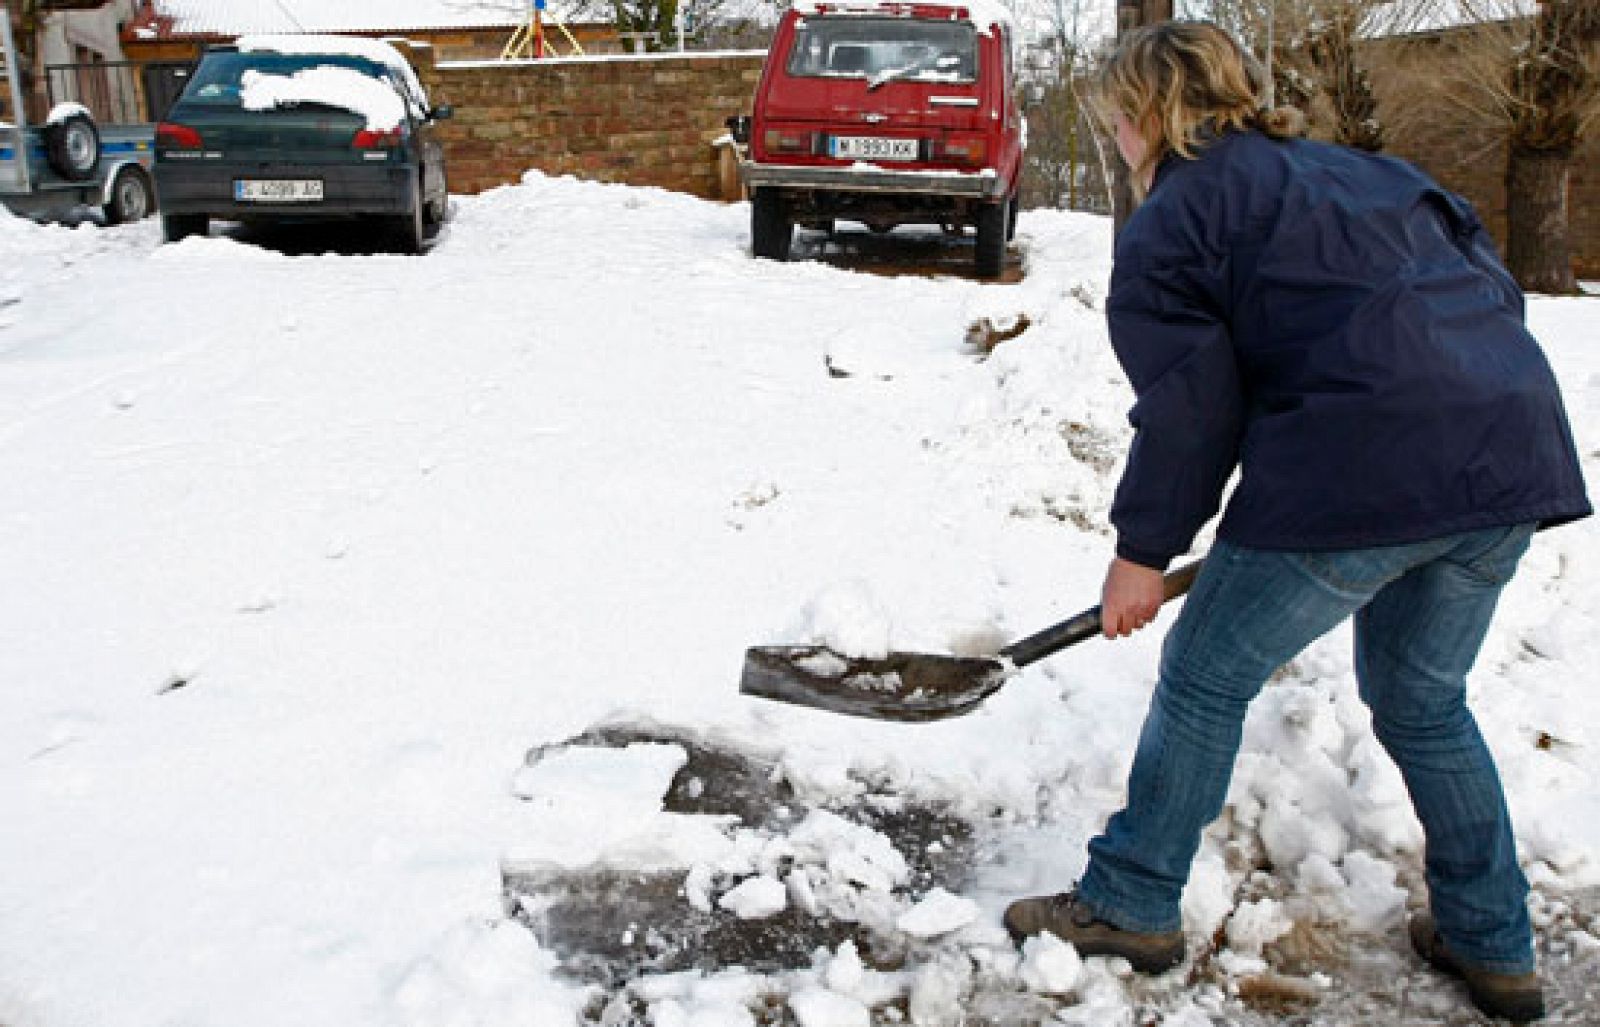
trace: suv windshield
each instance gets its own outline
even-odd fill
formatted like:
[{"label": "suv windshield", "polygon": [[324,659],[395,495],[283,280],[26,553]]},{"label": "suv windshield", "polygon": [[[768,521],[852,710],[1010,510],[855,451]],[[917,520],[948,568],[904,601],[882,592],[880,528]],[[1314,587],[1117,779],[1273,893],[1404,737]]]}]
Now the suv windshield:
[{"label": "suv windshield", "polygon": [[816,17],[800,21],[787,69],[793,76],[866,78],[872,86],[900,79],[933,82],[975,82],[978,62],[976,30],[970,22],[931,21],[906,18]]}]

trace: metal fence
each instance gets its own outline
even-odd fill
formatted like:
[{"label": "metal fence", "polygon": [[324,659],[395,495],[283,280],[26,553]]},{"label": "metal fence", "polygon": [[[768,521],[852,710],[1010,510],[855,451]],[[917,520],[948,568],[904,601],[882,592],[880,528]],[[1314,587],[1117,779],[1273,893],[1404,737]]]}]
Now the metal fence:
[{"label": "metal fence", "polygon": [[45,69],[49,103],[77,102],[88,108],[97,121],[104,124],[136,124],[160,121],[180,93],[194,67],[192,62],[175,61],[171,62],[94,61],[78,63],[47,65]]}]

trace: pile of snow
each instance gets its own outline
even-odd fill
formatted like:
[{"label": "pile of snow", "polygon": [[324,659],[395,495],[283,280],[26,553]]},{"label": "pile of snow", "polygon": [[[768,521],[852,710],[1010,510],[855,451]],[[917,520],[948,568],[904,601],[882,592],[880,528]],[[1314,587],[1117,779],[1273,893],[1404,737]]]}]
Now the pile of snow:
[{"label": "pile of snow", "polygon": [[[750,1024],[763,1006],[785,1005],[803,1025],[866,1023],[892,1003],[919,1022],[944,1022],[1003,998],[996,1022],[1132,1023],[1135,1008],[1183,1025],[1228,1015],[1224,989],[1137,983],[1117,964],[1041,938],[1018,951],[998,923],[1012,897],[1066,888],[1083,867],[1085,842],[1117,807],[1157,662],[1159,629],[1116,644],[1094,640],[1028,669],[968,717],[920,726],[854,721],[737,695],[745,646],[821,638],[847,651],[958,651],[980,638],[1020,637],[1094,603],[1113,542],[1104,518],[1126,445],[1129,392],[1103,333],[1110,225],[1092,216],[1027,211],[1019,227],[1028,273],[1018,285],[860,275],[812,262],[777,264],[748,257],[748,207],[533,175],[523,185],[454,200],[455,216],[428,256],[285,256],[221,235],[161,247],[156,226],[46,228],[0,214],[0,563],[12,585],[0,616],[0,821],[10,825],[0,885],[0,1021],[12,1025],[573,1023],[594,999],[502,905],[501,869],[523,865],[681,872],[683,910],[758,921],[781,910],[849,918],[906,941],[905,966],[875,969],[850,942],[818,949],[807,968],[767,975],[740,968],[643,976],[625,987],[657,1023]],[[1395,946],[1421,839],[1397,774],[1371,739],[1342,628],[1290,664],[1253,706],[1226,813],[1206,836],[1183,907],[1195,947],[1223,930],[1221,973],[1253,973],[1299,924],[1316,923]],[[1473,705],[1503,772],[1528,874],[1549,898],[1600,882],[1600,702],[1587,682],[1600,659],[1600,528],[1591,520],[1538,536],[1471,677]],[[525,755],[616,717],[666,724],[770,756],[804,805],[767,825],[666,811],[664,797],[687,753],[670,743]],[[887,835],[836,813],[869,793],[925,802],[973,820],[993,858],[957,890],[919,889]],[[1591,341],[1595,299],[1533,299],[1529,315],[1561,378],[1591,481],[1600,448],[1600,358]],[[1011,323],[1024,313],[1032,326],[985,357],[963,341],[973,322]]]}]

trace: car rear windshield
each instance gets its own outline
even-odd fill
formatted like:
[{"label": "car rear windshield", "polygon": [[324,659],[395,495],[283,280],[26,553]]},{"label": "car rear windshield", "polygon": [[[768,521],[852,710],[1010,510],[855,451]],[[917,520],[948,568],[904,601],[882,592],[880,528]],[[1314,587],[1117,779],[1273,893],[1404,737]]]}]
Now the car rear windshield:
[{"label": "car rear windshield", "polygon": [[790,75],[806,77],[860,77],[878,81],[903,80],[942,82],[970,82],[976,79],[978,60],[977,33],[971,22],[938,21],[904,18],[845,17],[813,17],[800,21],[787,67]]},{"label": "car rear windshield", "polygon": [[241,108],[242,79],[246,72],[253,71],[286,78],[315,68],[334,67],[356,71],[377,80],[387,81],[386,72],[374,63],[357,56],[335,55],[287,54],[269,52],[227,52],[207,54],[193,75],[181,98],[182,102],[232,108]]}]

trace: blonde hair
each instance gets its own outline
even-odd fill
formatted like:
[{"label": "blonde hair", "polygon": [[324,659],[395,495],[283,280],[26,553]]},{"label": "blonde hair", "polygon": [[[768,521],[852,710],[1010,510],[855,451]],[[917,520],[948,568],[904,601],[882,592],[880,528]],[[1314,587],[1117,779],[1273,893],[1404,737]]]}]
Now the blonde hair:
[{"label": "blonde hair", "polygon": [[1205,137],[1228,130],[1260,129],[1278,138],[1304,133],[1304,116],[1292,108],[1265,109],[1266,74],[1259,62],[1222,28],[1206,22],[1170,21],[1136,28],[1121,40],[1099,76],[1097,104],[1102,118],[1110,124],[1118,113],[1125,116],[1147,145],[1140,167],[1131,169],[1137,193],[1149,179],[1151,170],[1170,152],[1192,160]]}]

